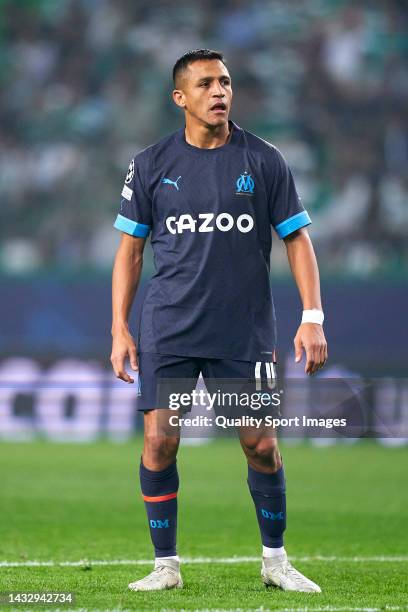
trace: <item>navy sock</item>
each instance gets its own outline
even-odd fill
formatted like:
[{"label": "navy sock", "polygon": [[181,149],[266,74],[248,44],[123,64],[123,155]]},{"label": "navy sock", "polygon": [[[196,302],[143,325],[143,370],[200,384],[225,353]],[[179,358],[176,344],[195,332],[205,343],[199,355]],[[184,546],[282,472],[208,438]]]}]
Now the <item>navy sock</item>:
[{"label": "navy sock", "polygon": [[153,471],[146,468],[141,461],[140,468],[140,480],[142,493],[145,504],[149,525],[152,542],[153,543],[156,557],[176,556],[177,505],[177,494],[179,483],[176,461],[164,470],[160,471]]},{"label": "navy sock", "polygon": [[284,471],[283,466],[276,472],[272,474],[262,473],[254,470],[248,464],[248,486],[255,505],[263,546],[274,548],[283,547],[283,533],[286,527],[286,506],[285,483]]}]

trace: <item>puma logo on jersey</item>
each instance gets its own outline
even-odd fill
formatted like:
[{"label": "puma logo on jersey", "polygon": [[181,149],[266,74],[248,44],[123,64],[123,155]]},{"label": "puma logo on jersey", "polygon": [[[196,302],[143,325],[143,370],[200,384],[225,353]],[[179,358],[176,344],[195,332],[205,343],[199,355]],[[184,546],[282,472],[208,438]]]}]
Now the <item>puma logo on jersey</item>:
[{"label": "puma logo on jersey", "polygon": [[248,214],[242,214],[238,216],[236,220],[228,213],[221,213],[217,215],[213,213],[202,213],[198,215],[198,219],[193,218],[191,214],[183,214],[178,218],[174,216],[167,217],[165,222],[168,230],[171,234],[182,234],[184,231],[205,233],[217,230],[224,232],[229,232],[235,225],[241,233],[246,233],[252,230],[254,226],[254,219]]},{"label": "puma logo on jersey", "polygon": [[179,176],[175,181],[170,180],[172,179],[167,178],[163,178],[162,181],[163,184],[167,184],[172,185],[179,191],[178,181],[183,177]]}]

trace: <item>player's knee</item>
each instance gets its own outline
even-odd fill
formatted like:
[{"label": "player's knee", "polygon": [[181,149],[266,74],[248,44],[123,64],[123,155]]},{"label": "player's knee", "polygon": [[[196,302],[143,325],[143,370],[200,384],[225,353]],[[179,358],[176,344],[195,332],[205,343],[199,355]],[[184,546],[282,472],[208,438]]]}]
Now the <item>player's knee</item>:
[{"label": "player's knee", "polygon": [[149,435],[145,435],[144,442],[144,455],[150,464],[156,465],[157,469],[162,469],[175,460],[177,453],[179,441],[176,437],[171,437],[166,435],[154,434]]},{"label": "player's knee", "polygon": [[266,438],[258,441],[258,442],[252,454],[252,459],[260,466],[276,471],[281,467],[282,463],[277,441],[275,438]]},{"label": "player's knee", "polygon": [[243,448],[246,455],[251,454],[255,452],[259,441],[259,435],[255,434],[251,436],[247,435],[245,437],[241,442]]}]

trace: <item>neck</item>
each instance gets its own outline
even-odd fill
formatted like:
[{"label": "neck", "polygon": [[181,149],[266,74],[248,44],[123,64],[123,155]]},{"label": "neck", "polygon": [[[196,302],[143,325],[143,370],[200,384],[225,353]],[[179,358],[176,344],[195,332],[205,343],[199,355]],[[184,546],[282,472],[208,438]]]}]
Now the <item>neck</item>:
[{"label": "neck", "polygon": [[189,121],[186,120],[185,137],[188,144],[200,148],[212,149],[222,146],[228,142],[230,137],[230,127],[228,123],[223,124],[220,126],[214,126],[214,127],[201,124],[193,124]]}]

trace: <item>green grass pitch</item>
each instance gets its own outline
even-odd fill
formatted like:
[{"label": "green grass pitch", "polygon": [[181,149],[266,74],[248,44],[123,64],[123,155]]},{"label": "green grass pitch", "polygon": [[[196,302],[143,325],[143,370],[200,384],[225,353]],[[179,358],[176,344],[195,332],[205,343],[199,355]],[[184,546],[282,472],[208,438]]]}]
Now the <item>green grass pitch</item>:
[{"label": "green grass pitch", "polygon": [[[236,563],[187,563],[181,568],[186,587],[182,590],[143,594],[127,591],[127,584],[150,571],[150,565],[91,565],[92,560],[123,560],[150,559],[152,555],[144,509],[139,490],[138,473],[141,439],[125,444],[101,443],[82,445],[62,445],[37,442],[24,444],[0,444],[0,561],[25,563],[32,560],[57,562],[53,567],[0,566],[0,592],[17,591],[76,592],[76,602],[71,608],[94,610],[204,610],[289,610],[408,609],[407,580],[408,537],[407,520],[408,494],[407,480],[408,450],[403,448],[386,449],[370,442],[326,448],[317,448],[306,444],[282,447],[287,477],[288,515],[286,547],[290,556],[298,558],[294,565],[322,586],[323,594],[292,594],[264,588],[260,579],[260,563],[251,561]],[[246,483],[246,466],[237,440],[218,440],[199,447],[181,446],[178,460],[181,483],[179,497],[179,554],[185,557],[229,558],[235,556],[257,557],[261,552],[255,515]],[[63,567],[58,562],[88,560],[83,566]],[[38,606],[15,608],[40,610]]]}]

